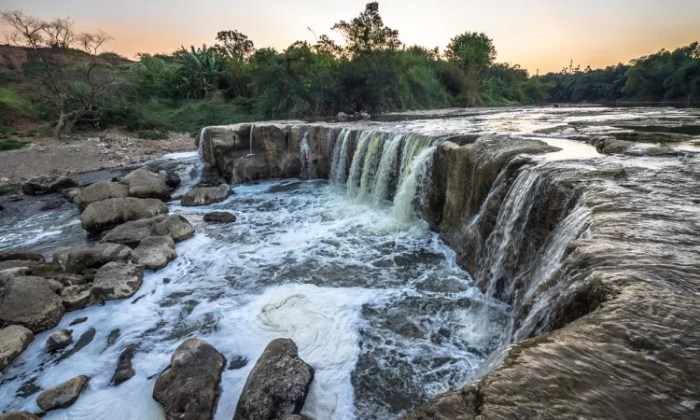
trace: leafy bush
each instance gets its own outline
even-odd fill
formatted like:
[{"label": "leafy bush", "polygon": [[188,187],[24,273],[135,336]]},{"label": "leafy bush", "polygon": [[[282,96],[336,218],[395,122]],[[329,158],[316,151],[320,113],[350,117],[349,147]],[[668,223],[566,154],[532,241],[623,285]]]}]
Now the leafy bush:
[{"label": "leafy bush", "polygon": [[14,139],[10,139],[8,140],[0,140],[0,151],[6,151],[20,149],[26,146],[29,143],[19,140]]}]

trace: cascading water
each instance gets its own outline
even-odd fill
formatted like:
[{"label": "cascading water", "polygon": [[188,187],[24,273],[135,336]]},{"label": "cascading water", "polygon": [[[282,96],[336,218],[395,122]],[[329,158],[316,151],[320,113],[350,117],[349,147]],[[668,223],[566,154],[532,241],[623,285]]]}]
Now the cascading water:
[{"label": "cascading water", "polygon": [[303,135],[300,147],[301,165],[301,179],[308,180],[316,178],[316,173],[309,143],[308,136],[308,132]]},{"label": "cascading water", "polygon": [[252,156],[253,154],[253,142],[255,126],[254,124],[250,127],[249,146],[249,156]]},{"label": "cascading water", "polygon": [[432,160],[432,156],[436,147],[430,147],[422,150],[413,160],[410,169],[407,173],[407,177],[403,178],[401,182],[394,200],[393,215],[400,222],[408,222],[414,218],[414,201],[419,190],[420,185],[425,183],[430,173]]},{"label": "cascading water", "polygon": [[336,184],[344,184],[347,179],[347,167],[349,142],[349,137],[352,131],[348,129],[343,129],[338,137],[337,141],[335,143],[331,165],[330,182]]}]

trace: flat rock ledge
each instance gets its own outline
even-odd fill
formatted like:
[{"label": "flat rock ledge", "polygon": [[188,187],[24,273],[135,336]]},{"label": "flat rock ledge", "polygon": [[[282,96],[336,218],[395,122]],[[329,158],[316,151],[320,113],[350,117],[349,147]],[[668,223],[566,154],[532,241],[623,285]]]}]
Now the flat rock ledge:
[{"label": "flat rock ledge", "polygon": [[42,410],[47,411],[68,407],[75,403],[89,381],[88,377],[84,375],[80,375],[65,382],[54,386],[43,391],[37,398],[37,404]]},{"label": "flat rock ledge", "polygon": [[263,420],[283,419],[291,415],[300,414],[314,376],[314,369],[299,357],[296,344],[290,339],[279,338],[270,342],[252,370],[248,377],[235,411],[234,420],[256,419]]},{"label": "flat rock ledge", "polygon": [[171,359],[171,364],[160,375],[156,381],[153,393],[153,398],[162,405],[165,411],[167,419],[176,419],[201,420],[212,419],[217,399],[220,379],[225,363],[225,358],[212,346],[198,338],[190,338],[179,345]]}]

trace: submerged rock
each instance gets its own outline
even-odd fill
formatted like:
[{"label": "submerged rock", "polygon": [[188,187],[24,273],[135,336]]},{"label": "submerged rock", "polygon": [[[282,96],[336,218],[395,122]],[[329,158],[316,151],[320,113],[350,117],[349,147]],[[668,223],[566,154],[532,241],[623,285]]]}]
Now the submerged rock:
[{"label": "submerged rock", "polygon": [[175,244],[173,240],[168,236],[149,236],[142,240],[134,251],[134,257],[136,262],[143,265],[148,268],[155,269],[163,268],[176,257]]},{"label": "submerged rock", "polygon": [[193,236],[195,231],[193,226],[182,215],[162,215],[154,217],[128,222],[122,225],[116,227],[105,234],[102,241],[113,242],[136,247],[144,238],[152,236],[168,236],[176,242],[179,242]]},{"label": "submerged rock", "polygon": [[37,404],[42,410],[46,411],[68,407],[75,403],[89,381],[89,377],[82,375],[47,389],[37,396]]},{"label": "submerged rock", "polygon": [[177,188],[181,183],[181,180],[178,174],[173,170],[166,170],[164,174],[164,180],[166,184],[169,188],[173,189]]},{"label": "submerged rock", "polygon": [[221,374],[225,364],[225,359],[215,348],[202,340],[195,338],[190,338],[178,346],[171,359],[171,364],[160,375],[156,381],[153,393],[153,398],[163,406],[168,419],[212,419],[215,407]]},{"label": "submerged rock", "polygon": [[56,198],[47,201],[41,206],[39,210],[42,211],[46,211],[58,209],[66,203],[65,199],[60,198]]},{"label": "submerged rock", "polygon": [[26,276],[13,278],[4,282],[4,286],[0,288],[0,322],[7,324],[17,324],[25,326],[36,333],[53,327],[58,324],[64,312],[64,308],[60,298],[51,288],[47,280],[40,277]]},{"label": "submerged rock", "polygon": [[13,325],[0,329],[0,372],[8,366],[27,348],[34,338],[32,331],[22,326],[16,325]]},{"label": "submerged rock", "polygon": [[217,187],[197,187],[193,188],[182,197],[181,204],[184,206],[199,206],[222,202],[231,195],[231,187],[227,184],[222,184]]},{"label": "submerged rock", "polygon": [[25,183],[22,188],[25,195],[40,195],[59,192],[63,189],[77,187],[78,185],[75,181],[68,177],[64,176],[58,177],[38,177],[32,178]]},{"label": "submerged rock", "polygon": [[128,186],[128,193],[130,197],[145,198],[153,198],[165,201],[170,200],[170,190],[164,178],[160,175],[144,168],[140,168],[126,175],[120,182]]},{"label": "submerged rock", "polygon": [[127,246],[113,243],[99,243],[94,246],[87,248],[69,248],[60,250],[54,254],[53,260],[61,265],[65,271],[75,273],[82,273],[91,268],[98,268],[109,262],[118,261],[129,261],[132,257],[132,251]]},{"label": "submerged rock", "polygon": [[144,271],[143,266],[138,265],[112,262],[106,264],[96,272],[92,288],[92,296],[98,299],[107,300],[121,299],[133,296],[140,287],[143,281],[143,275]]},{"label": "submerged rock", "polygon": [[296,344],[291,339],[274,339],[266,348],[249,375],[236,408],[234,419],[238,420],[251,419],[269,420],[276,419],[281,419],[288,415],[299,414],[302,409],[314,375],[313,368],[299,357]]},{"label": "submerged rock", "polygon": [[236,221],[236,215],[232,213],[228,212],[211,212],[204,215],[203,220],[208,223],[232,223]]},{"label": "submerged rock", "polygon": [[169,208],[160,200],[149,198],[143,199],[128,197],[126,198],[114,198],[93,203],[87,206],[81,217],[81,222],[84,229],[93,232],[100,232],[114,227],[123,223],[135,220],[147,218],[167,213]]},{"label": "submerged rock", "polygon": [[9,261],[30,261],[45,262],[43,255],[36,253],[32,252],[20,251],[8,251],[6,252],[0,252],[0,262]]},{"label": "submerged rock", "polygon": [[41,420],[41,418],[31,413],[25,412],[7,412],[9,413],[0,414],[0,420]]},{"label": "submerged rock", "polygon": [[65,348],[72,343],[72,330],[68,329],[64,329],[58,331],[54,333],[48,338],[47,343],[47,347],[50,352],[54,352]]}]

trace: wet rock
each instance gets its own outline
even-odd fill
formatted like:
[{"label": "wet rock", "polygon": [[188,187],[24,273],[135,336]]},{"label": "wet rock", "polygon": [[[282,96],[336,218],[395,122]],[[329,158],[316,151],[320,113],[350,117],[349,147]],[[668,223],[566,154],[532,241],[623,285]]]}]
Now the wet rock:
[{"label": "wet rock", "polygon": [[80,324],[86,322],[88,319],[88,317],[79,317],[72,321],[69,325],[72,326]]},{"label": "wet rock", "polygon": [[66,311],[71,311],[84,308],[92,303],[92,292],[90,287],[86,285],[75,285],[66,287],[61,291],[60,296]]},{"label": "wet rock", "polygon": [[34,338],[33,333],[28,329],[22,326],[16,325],[13,325],[0,329],[0,372],[8,366],[27,348]]},{"label": "wet rock", "polygon": [[22,189],[25,195],[40,195],[59,192],[63,189],[76,187],[79,185],[70,178],[65,176],[59,177],[40,177],[32,178],[23,185]]},{"label": "wet rock", "polygon": [[167,419],[211,419],[217,398],[220,378],[225,364],[225,359],[214,347],[197,338],[191,338],[179,345],[171,359],[171,364],[160,375],[156,381],[152,397],[164,407]]},{"label": "wet rock", "polygon": [[249,375],[236,408],[234,419],[240,420],[253,418],[258,419],[279,419],[291,414],[299,414],[303,407],[314,373],[313,368],[299,357],[296,344],[291,339],[275,339],[266,348]]},{"label": "wet rock", "polygon": [[232,213],[228,212],[211,212],[204,215],[203,220],[208,223],[221,223],[223,224],[228,223],[232,223],[236,221],[236,215]]},{"label": "wet rock", "polygon": [[20,251],[8,251],[6,252],[0,252],[0,262],[13,260],[16,261],[30,261],[45,262],[43,255],[37,253]]},{"label": "wet rock", "polygon": [[138,349],[137,345],[132,344],[126,347],[119,357],[116,369],[111,381],[114,386],[118,385],[132,378],[135,374],[132,364],[132,360]]},{"label": "wet rock", "polygon": [[66,202],[64,199],[60,198],[55,198],[57,199],[52,199],[47,201],[41,206],[39,210],[41,211],[45,211],[54,210],[59,208],[63,206]]},{"label": "wet rock", "polygon": [[143,266],[137,265],[111,262],[106,264],[96,272],[92,288],[92,294],[94,298],[104,300],[110,300],[126,298],[134,295],[141,286],[143,279]]},{"label": "wet rock", "polygon": [[197,187],[193,188],[182,197],[181,204],[184,206],[198,206],[207,205],[224,201],[227,198],[231,195],[231,187],[227,184],[222,184],[217,187]]},{"label": "wet rock", "polygon": [[87,269],[98,268],[109,262],[120,261],[129,261],[132,257],[132,250],[125,245],[105,242],[106,243],[99,243],[92,247],[86,248],[68,248],[57,251],[54,255],[53,260],[58,263],[65,271],[73,273],[84,273]]},{"label": "wet rock", "polygon": [[128,186],[129,190],[129,196],[140,198],[153,198],[165,201],[170,200],[170,191],[163,176],[143,168],[140,168],[126,175],[120,182]]},{"label": "wet rock", "polygon": [[171,261],[176,257],[175,244],[173,240],[168,236],[151,236],[143,239],[134,251],[134,257],[136,262],[143,265],[148,268],[153,269],[157,269],[165,267]]},{"label": "wet rock", "polygon": [[47,389],[37,396],[37,404],[42,410],[47,411],[68,407],[75,403],[89,381],[89,377],[82,375]]},{"label": "wet rock", "polygon": [[84,285],[88,282],[88,279],[84,276],[72,273],[59,273],[52,278],[61,283],[64,287]]},{"label": "wet rock", "polygon": [[31,413],[25,412],[7,412],[9,413],[0,414],[0,420],[41,420],[41,418]]},{"label": "wet rock", "polygon": [[55,352],[61,350],[65,348],[72,343],[72,330],[68,329],[63,329],[54,333],[48,338],[47,343],[47,347],[50,352]]},{"label": "wet rock", "polygon": [[32,270],[28,267],[13,267],[11,268],[7,268],[0,270],[0,282],[1,282],[17,277],[30,275]]},{"label": "wet rock", "polygon": [[83,189],[77,194],[74,196],[72,201],[76,203],[81,209],[85,209],[89,205],[93,203],[103,201],[112,198],[124,198],[128,196],[129,192],[129,187],[123,184],[107,181],[99,181]]},{"label": "wet rock", "polygon": [[100,232],[114,227],[123,223],[135,220],[147,218],[167,213],[169,208],[160,200],[150,198],[146,199],[128,197],[126,198],[113,198],[89,204],[81,216],[81,221],[83,228],[91,232]]},{"label": "wet rock", "polygon": [[0,287],[0,322],[7,324],[17,324],[25,326],[36,333],[53,327],[58,324],[64,312],[64,308],[60,298],[53,291],[44,277],[26,276],[13,278],[4,282],[4,287]]},{"label": "wet rock", "polygon": [[166,184],[169,188],[174,189],[178,187],[181,183],[181,180],[178,174],[173,170],[167,170],[164,175],[164,179]]},{"label": "wet rock", "polygon": [[135,247],[145,238],[151,236],[170,236],[175,242],[179,242],[193,236],[195,231],[192,225],[182,215],[162,215],[154,217],[125,223],[125,224],[118,226],[106,233],[102,240],[112,242],[124,244]]}]

